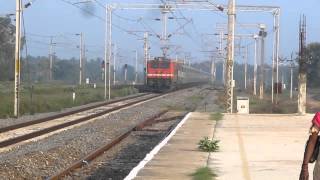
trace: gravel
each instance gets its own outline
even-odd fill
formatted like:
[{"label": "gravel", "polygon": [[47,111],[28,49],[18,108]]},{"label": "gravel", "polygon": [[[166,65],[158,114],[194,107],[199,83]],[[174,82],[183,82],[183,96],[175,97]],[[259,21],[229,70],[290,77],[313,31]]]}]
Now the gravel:
[{"label": "gravel", "polygon": [[[18,118],[14,118],[0,119],[0,128],[12,125],[30,121],[37,119],[43,118],[54,115],[59,114],[64,112],[68,112],[82,108],[92,106],[100,103],[104,101],[102,101],[98,102],[90,103],[88,104],[75,107],[62,109],[61,111],[44,113],[38,113],[34,115],[24,115]],[[117,97],[111,100],[115,100],[130,97],[140,95],[138,94],[135,94],[124,97]]]},{"label": "gravel", "polygon": [[193,88],[173,93],[165,97],[155,100],[130,108],[121,111],[110,115],[103,116],[95,121],[86,124],[48,137],[35,142],[31,142],[15,148],[7,152],[0,154],[0,179],[45,179],[71,164],[95,149],[111,141],[111,140],[139,122],[158,113],[162,110],[171,107],[186,109],[190,108],[190,106],[196,106],[193,102],[189,102],[188,98],[200,92],[201,88]]}]

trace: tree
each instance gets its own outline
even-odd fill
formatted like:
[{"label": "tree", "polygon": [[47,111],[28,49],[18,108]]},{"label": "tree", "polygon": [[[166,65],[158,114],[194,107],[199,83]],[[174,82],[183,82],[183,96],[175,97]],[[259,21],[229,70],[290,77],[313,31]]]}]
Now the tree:
[{"label": "tree", "polygon": [[11,24],[11,19],[8,17],[0,17],[0,81],[9,80],[13,80],[14,76],[14,58],[15,38],[15,28],[16,27]]},{"label": "tree", "polygon": [[320,43],[310,43],[307,47],[308,66],[307,76],[308,80],[307,84],[312,87],[320,87],[320,80],[319,82],[320,76]]}]

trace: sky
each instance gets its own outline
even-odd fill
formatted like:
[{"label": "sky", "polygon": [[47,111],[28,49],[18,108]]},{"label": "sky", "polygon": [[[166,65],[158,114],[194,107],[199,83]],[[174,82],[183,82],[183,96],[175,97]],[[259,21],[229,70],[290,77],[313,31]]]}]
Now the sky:
[{"label": "sky", "polygon": [[[104,57],[105,27],[105,10],[96,3],[90,3],[80,4],[80,7],[88,9],[93,15],[89,15],[71,4],[84,0],[33,0],[33,4],[29,8],[24,10],[25,28],[27,38],[29,54],[36,56],[40,55],[47,56],[49,49],[50,36],[53,36],[53,42],[56,43],[55,51],[57,56],[69,58],[72,57],[79,58],[79,36],[74,35],[83,31],[86,46],[88,50],[87,54],[88,58]],[[210,54],[203,51],[209,51],[217,47],[217,37],[212,35],[216,32],[216,23],[227,23],[227,16],[226,12],[205,11],[183,11],[175,11],[171,16],[175,16],[175,20],[168,20],[168,33],[173,34],[170,40],[173,49],[177,48],[178,54],[174,52],[170,54],[174,59],[176,55],[180,58],[186,55],[191,56],[192,62],[198,62],[208,60]],[[320,13],[316,9],[320,3],[318,0],[310,0],[302,2],[298,0],[236,0],[236,5],[258,5],[279,6],[281,9],[281,34],[280,39],[281,43],[280,52],[280,57],[289,57],[292,52],[296,52],[298,47],[298,25],[301,14],[307,15],[307,42],[320,42],[320,20],[319,22]],[[139,52],[139,59],[142,60],[143,52],[143,31],[147,30],[155,34],[161,34],[162,27],[160,22],[153,19],[162,17],[159,11],[142,10],[114,10],[113,23],[118,27],[113,27],[113,43],[117,45],[118,49],[118,55],[117,60],[121,63],[134,63],[135,49]],[[272,51],[272,27],[273,21],[272,14],[268,13],[259,13],[237,12],[237,23],[263,23],[267,25],[268,36],[266,42],[266,53],[267,63],[271,63]],[[7,14],[14,13],[15,9],[15,1],[11,0],[0,0],[0,16]],[[158,3],[161,1],[153,0],[121,0],[116,1],[102,0],[98,0],[101,4],[114,3]],[[159,39],[155,36],[150,36],[152,56],[161,56]],[[241,45],[249,45],[249,62],[253,62],[253,40],[242,40]],[[258,31],[256,28],[237,28],[236,34],[252,34]],[[227,4],[227,0],[211,0],[216,4]],[[242,56],[238,56],[235,61],[243,62]],[[129,34],[128,31],[142,31],[134,33],[136,35]],[[179,27],[185,24],[184,31]],[[23,0],[24,4],[30,0]]]}]

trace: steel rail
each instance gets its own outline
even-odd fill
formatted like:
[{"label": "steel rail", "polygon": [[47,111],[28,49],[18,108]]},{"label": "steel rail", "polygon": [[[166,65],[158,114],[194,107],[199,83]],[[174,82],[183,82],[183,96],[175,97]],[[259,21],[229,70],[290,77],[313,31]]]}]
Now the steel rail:
[{"label": "steel rail", "polygon": [[0,148],[2,148],[19,143],[20,142],[28,140],[42,135],[47,134],[54,131],[67,127],[84,122],[92,119],[106,114],[132,105],[136,104],[153,99],[158,97],[163,96],[162,94],[160,95],[156,95],[152,97],[144,98],[145,99],[135,101],[106,110],[87,116],[68,122],[60,124],[47,128],[37,131],[27,134],[23,135],[0,142]]},{"label": "steel rail", "polygon": [[168,112],[168,110],[165,110],[161,112],[144,121],[133,127],[128,130],[117,137],[109,143],[93,151],[84,157],[74,163],[65,169],[49,178],[47,179],[50,180],[58,180],[69,174],[76,169],[80,168],[84,165],[98,157],[106,151],[107,151],[122,141],[122,140],[126,138],[134,131],[140,130],[146,126],[150,125],[150,123],[154,121],[158,118],[164,114]]},{"label": "steel rail", "polygon": [[116,100],[99,103],[92,106],[85,107],[70,111],[61,113],[55,115],[49,116],[42,118],[26,122],[13,125],[5,127],[0,128],[0,133],[4,133],[9,131],[25,127],[41,123],[46,122],[63,117],[75,114],[81,112],[97,108],[103,106],[112,104],[127,100],[149,95],[149,93],[145,94],[143,94],[125,98],[123,98]]}]

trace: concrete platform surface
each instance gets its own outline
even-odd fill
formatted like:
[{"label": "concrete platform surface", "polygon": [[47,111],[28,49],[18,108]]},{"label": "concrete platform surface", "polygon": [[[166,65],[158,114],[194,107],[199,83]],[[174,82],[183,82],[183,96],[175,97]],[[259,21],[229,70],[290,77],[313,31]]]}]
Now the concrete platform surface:
[{"label": "concrete platform surface", "polygon": [[[208,165],[218,177],[215,180],[298,180],[305,143],[309,135],[308,130],[311,124],[312,115],[299,116],[291,115],[225,115],[223,120],[217,122],[215,130],[214,128],[216,122],[210,119],[210,113],[192,113],[185,123],[168,142],[138,174],[135,179],[140,180],[180,180],[192,179],[191,174],[195,172],[197,168],[206,166]],[[210,153],[200,152],[197,148],[198,141],[207,135],[211,139],[214,133],[214,139],[220,140],[220,151],[215,153]],[[309,169],[310,179],[312,180],[313,165],[309,165]]]},{"label": "concrete platform surface", "polygon": [[[209,165],[218,175],[218,180],[298,180],[305,143],[308,136],[308,130],[311,124],[312,115],[301,116],[285,115],[225,115],[224,120],[218,123],[214,138],[220,140],[221,151],[210,155]],[[312,180],[312,173],[313,167],[309,166],[310,175]]]},{"label": "concrete platform surface", "polygon": [[191,174],[195,172],[199,167],[203,167],[207,165],[209,154],[205,152],[202,152],[197,149],[199,140],[205,137],[211,138],[213,134],[215,122],[212,120],[210,120],[210,113],[192,113],[185,123],[184,123],[176,133],[160,151],[155,156],[137,175],[135,179],[138,180],[163,180],[167,179],[180,180],[192,179]]}]

